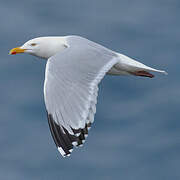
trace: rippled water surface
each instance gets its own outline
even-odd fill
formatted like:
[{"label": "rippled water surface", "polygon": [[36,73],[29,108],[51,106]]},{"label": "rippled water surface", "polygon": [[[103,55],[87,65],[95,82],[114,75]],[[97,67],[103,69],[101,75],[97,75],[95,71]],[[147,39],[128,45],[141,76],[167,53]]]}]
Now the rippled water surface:
[{"label": "rippled water surface", "polygon": [[[179,81],[180,53],[180,12],[180,0],[122,0],[118,1],[96,0],[66,0],[49,0],[13,1],[7,0],[1,2],[0,11],[0,52],[1,56],[0,65],[0,160],[0,179],[5,180],[56,180],[83,179],[90,180],[94,179],[103,180],[119,179],[126,180],[180,180],[180,175],[180,121],[180,85]],[[128,55],[148,65],[165,70],[169,73],[168,77],[157,73],[156,78],[152,79],[132,77],[105,77],[100,86],[96,117],[87,141],[83,148],[74,149],[71,158],[62,158],[56,149],[51,137],[46,117],[46,113],[43,98],[43,88],[45,61],[28,55],[7,56],[9,49],[20,45],[34,37],[50,35],[68,35],[70,34],[81,35],[112,49]]]}]

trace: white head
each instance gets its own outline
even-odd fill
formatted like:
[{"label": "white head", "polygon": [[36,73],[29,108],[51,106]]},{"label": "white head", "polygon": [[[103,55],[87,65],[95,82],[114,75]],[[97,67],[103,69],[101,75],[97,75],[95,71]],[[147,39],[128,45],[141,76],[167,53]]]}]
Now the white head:
[{"label": "white head", "polygon": [[66,40],[66,37],[40,37],[27,41],[26,43],[20,47],[12,48],[14,49],[10,50],[9,54],[27,53],[32,55],[37,56],[42,58],[47,59],[52,56],[56,54],[58,52],[68,47]]}]

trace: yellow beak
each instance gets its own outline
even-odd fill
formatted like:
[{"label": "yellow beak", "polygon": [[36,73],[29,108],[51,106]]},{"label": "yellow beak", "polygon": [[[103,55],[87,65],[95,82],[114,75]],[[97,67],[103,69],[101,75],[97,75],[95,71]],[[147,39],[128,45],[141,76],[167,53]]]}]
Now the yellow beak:
[{"label": "yellow beak", "polygon": [[10,56],[11,55],[14,55],[20,53],[24,53],[25,51],[26,50],[19,47],[17,47],[12,49],[9,51]]}]

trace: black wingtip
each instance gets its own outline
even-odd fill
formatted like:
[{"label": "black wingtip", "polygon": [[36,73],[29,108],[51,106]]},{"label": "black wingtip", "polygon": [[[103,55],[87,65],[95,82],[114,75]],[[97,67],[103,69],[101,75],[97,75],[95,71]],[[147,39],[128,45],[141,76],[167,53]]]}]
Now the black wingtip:
[{"label": "black wingtip", "polygon": [[84,128],[82,129],[75,129],[71,128],[74,134],[75,135],[70,134],[64,127],[56,123],[51,114],[47,114],[48,118],[48,121],[51,133],[54,141],[58,149],[58,150],[64,158],[65,157],[70,156],[71,152],[73,151],[73,147],[76,146],[82,146],[86,139],[88,135],[88,131],[91,126],[91,123],[86,124]]},{"label": "black wingtip", "polygon": [[53,119],[52,115],[50,114],[48,114],[48,121],[51,133],[54,141],[58,149],[62,156],[66,156],[70,154],[72,151],[73,147],[72,143],[66,134],[65,132],[64,134],[62,127],[57,124]]}]

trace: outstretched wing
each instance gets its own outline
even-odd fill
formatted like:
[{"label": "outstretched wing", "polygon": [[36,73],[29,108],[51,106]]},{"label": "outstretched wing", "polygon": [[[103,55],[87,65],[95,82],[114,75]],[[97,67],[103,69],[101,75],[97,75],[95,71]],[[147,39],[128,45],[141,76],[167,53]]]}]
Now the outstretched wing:
[{"label": "outstretched wing", "polygon": [[111,67],[117,63],[117,58],[114,54],[103,47],[89,41],[85,39],[81,40],[77,40],[77,43],[69,42],[69,47],[47,60],[45,77],[44,90],[45,102],[47,110],[48,116],[48,120],[52,136],[57,147],[60,152],[63,156],[68,156],[72,151],[74,146],[78,146],[83,144],[88,134],[89,129],[94,120],[94,115],[96,111],[96,106],[98,90],[98,84]]}]

